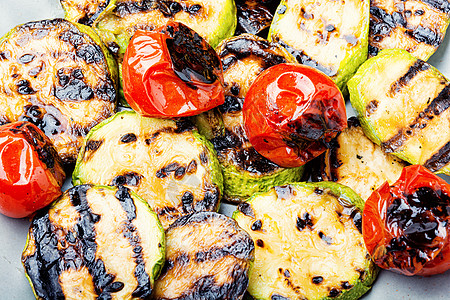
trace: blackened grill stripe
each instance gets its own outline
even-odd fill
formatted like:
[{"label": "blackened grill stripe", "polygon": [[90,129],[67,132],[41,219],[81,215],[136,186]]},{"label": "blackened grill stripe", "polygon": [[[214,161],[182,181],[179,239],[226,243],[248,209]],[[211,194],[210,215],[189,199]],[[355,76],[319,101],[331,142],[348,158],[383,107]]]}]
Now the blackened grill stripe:
[{"label": "blackened grill stripe", "polygon": [[450,2],[447,0],[422,0],[420,1],[444,13],[449,14],[450,12]]},{"label": "blackened grill stripe", "polygon": [[439,170],[449,163],[450,159],[450,142],[447,142],[442,148],[429,159],[424,163],[424,167],[428,168],[430,171],[435,172]]},{"label": "blackened grill stripe", "polygon": [[134,271],[134,275],[138,283],[138,285],[131,295],[134,297],[145,298],[151,295],[152,289],[149,275],[148,274],[145,269],[145,262],[142,250],[141,239],[138,232],[132,222],[132,221],[136,219],[136,207],[132,198],[129,192],[129,189],[123,186],[119,186],[115,196],[119,201],[127,216],[127,221],[123,225],[123,235],[129,242],[133,249],[133,257],[136,264]]},{"label": "blackened grill stripe", "polygon": [[385,152],[390,153],[395,152],[403,146],[408,139],[406,132],[408,131],[412,132],[408,136],[413,136],[415,132],[420,130],[425,127],[428,122],[436,116],[438,116],[450,107],[450,86],[448,83],[441,91],[438,96],[434,98],[431,102],[423,111],[419,113],[417,117],[412,124],[404,128],[399,129],[398,133],[388,140],[381,143],[381,147]]},{"label": "blackened grill stripe", "polygon": [[407,86],[411,80],[421,72],[429,69],[430,67],[431,66],[422,60],[418,59],[408,70],[406,73],[395,82],[391,85],[390,92],[391,95],[395,94],[401,91],[401,89]]}]

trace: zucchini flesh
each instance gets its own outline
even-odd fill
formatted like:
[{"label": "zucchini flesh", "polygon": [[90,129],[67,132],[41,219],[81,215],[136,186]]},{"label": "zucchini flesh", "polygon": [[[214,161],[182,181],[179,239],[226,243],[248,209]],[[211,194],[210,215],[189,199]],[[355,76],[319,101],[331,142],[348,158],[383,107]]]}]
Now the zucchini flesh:
[{"label": "zucchini flesh", "polygon": [[249,235],[237,225],[233,219],[214,212],[199,212],[181,217],[170,226],[166,233],[167,239],[167,249],[166,262],[160,277],[156,282],[153,299],[160,300],[216,299],[231,300],[242,299],[248,284],[248,269],[254,257],[254,244]]},{"label": "zucchini flesh", "polygon": [[72,177],[74,185],[85,183],[108,185],[124,185],[130,188],[147,201],[158,216],[165,229],[180,216],[186,214],[197,211],[218,211],[222,187],[222,177],[214,150],[207,140],[198,134],[190,122],[181,120],[176,121],[141,117],[133,111],[123,111],[95,127],[88,135],[79,155]]},{"label": "zucchini flesh", "polygon": [[92,26],[100,15],[104,13],[109,9],[113,8],[116,0],[60,0],[61,5],[65,13],[65,19],[85,25]]},{"label": "zucchini flesh", "polygon": [[111,187],[82,185],[71,188],[67,191],[47,209],[39,211],[32,221],[22,259],[27,276],[38,299],[148,299],[153,289],[154,283],[164,262],[165,246],[164,231],[156,215],[147,204],[135,194],[124,187]]},{"label": "zucchini flesh", "polygon": [[349,188],[332,182],[298,183],[274,188],[267,192],[256,194],[246,202],[239,205],[233,216],[240,226],[250,234],[255,243],[255,261],[249,273],[250,280],[248,291],[255,299],[326,299],[330,298],[343,299],[356,299],[369,290],[377,272],[365,247],[361,231],[361,216],[359,208],[363,206],[363,200]]},{"label": "zucchini flesh", "polygon": [[384,49],[376,56],[364,63],[355,75],[349,82],[350,100],[357,113],[365,133],[371,140],[380,145],[385,152],[391,153],[412,164],[422,164],[433,172],[450,174],[450,85],[447,79],[433,67],[422,60],[416,58],[404,50],[394,50]]}]

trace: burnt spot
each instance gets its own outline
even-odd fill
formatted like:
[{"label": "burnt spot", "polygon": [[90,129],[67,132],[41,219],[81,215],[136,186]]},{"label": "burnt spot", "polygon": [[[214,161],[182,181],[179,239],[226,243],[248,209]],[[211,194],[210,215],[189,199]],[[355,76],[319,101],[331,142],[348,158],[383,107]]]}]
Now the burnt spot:
[{"label": "burnt spot", "polygon": [[193,159],[188,165],[186,169],[186,173],[189,175],[196,173],[197,169],[197,163],[195,159]]},{"label": "burnt spot", "polygon": [[91,152],[91,154],[99,149],[101,145],[102,145],[104,141],[102,140],[88,140],[85,147],[85,151],[87,152]]},{"label": "burnt spot", "polygon": [[174,173],[174,178],[178,180],[184,179],[183,178],[186,173],[186,169],[185,166],[181,166],[177,168]]},{"label": "burnt spot", "polygon": [[87,64],[92,64],[94,63],[99,64],[104,62],[105,58],[101,49],[99,45],[93,44],[84,44],[76,48],[76,55],[80,58],[84,60]]},{"label": "burnt spot", "polygon": [[290,185],[283,185],[285,186],[280,186],[274,187],[274,189],[277,195],[278,199],[289,199],[296,196],[297,192],[296,193],[295,188]]},{"label": "burnt spot", "polygon": [[269,174],[281,168],[276,164],[272,162],[258,153],[252,146],[251,148],[230,149],[227,155],[233,163],[234,165],[243,170],[254,174],[259,175]]},{"label": "burnt spot", "polygon": [[252,218],[255,218],[255,215],[253,210],[250,204],[246,202],[242,202],[244,203],[239,204],[237,208],[237,209],[245,215]]},{"label": "burnt spot", "polygon": [[[242,111],[243,106],[244,98],[237,97],[233,95],[225,95],[225,100],[223,104],[219,106],[218,107],[219,111],[224,114],[225,113],[230,113]],[[231,88],[230,91],[231,93]]]},{"label": "burnt spot", "polygon": [[426,161],[423,165],[425,167],[431,171],[436,172],[442,168],[446,165],[447,165],[450,160],[450,142],[448,142],[442,147]]},{"label": "burnt spot", "polygon": [[248,0],[244,1],[236,1],[237,15],[237,24],[235,36],[245,33],[258,34],[262,34],[264,30],[269,27],[275,10],[276,9],[275,4],[268,1],[263,1]]},{"label": "burnt spot", "polygon": [[[21,121],[27,121],[32,123],[36,125],[40,129],[48,136],[51,137],[59,134],[65,131],[65,127],[60,121],[63,117],[60,111],[55,107],[50,105],[45,108],[40,106],[34,105],[25,105],[24,108],[24,114],[18,119]],[[50,112],[46,110],[52,111]]]},{"label": "burnt spot", "polygon": [[366,115],[367,117],[374,113],[377,109],[379,104],[377,100],[371,100],[366,106]]},{"label": "burnt spot", "polygon": [[341,286],[342,288],[347,290],[352,288],[354,286],[347,281],[343,281],[345,282],[341,282]]},{"label": "burnt spot", "polygon": [[190,213],[194,212],[193,205],[194,200],[194,196],[192,192],[188,191],[184,192],[181,198],[182,203],[183,205],[183,209],[184,213]]},{"label": "burnt spot", "polygon": [[178,168],[183,167],[177,162],[173,162],[156,171],[156,174],[155,174],[157,178],[164,178],[170,175],[170,173],[171,173],[175,172]]},{"label": "burnt spot", "polygon": [[429,69],[430,65],[422,60],[418,59],[414,63],[403,76],[399,78],[396,82],[393,83],[390,88],[390,93],[391,95],[395,95],[397,93],[403,88],[408,85],[411,80],[417,75],[421,72]]},{"label": "burnt spot", "polygon": [[83,6],[79,6],[78,8],[82,14],[82,15],[77,21],[77,23],[84,24],[82,25],[92,26],[101,13],[102,13],[109,4],[111,0],[104,0],[106,1],[101,1],[97,2],[98,5],[96,11],[92,12],[88,9],[91,8],[87,5]]},{"label": "burnt spot", "polygon": [[18,93],[22,95],[31,95],[36,93],[36,91],[31,87],[31,83],[27,80],[20,80],[16,82],[17,90]]},{"label": "burnt spot", "polygon": [[290,278],[291,276],[290,271],[287,269],[286,269],[283,274],[285,276],[283,277]]},{"label": "burnt spot", "polygon": [[84,101],[92,99],[95,95],[93,89],[83,81],[84,76],[80,69],[75,69],[67,75],[64,69],[59,69],[57,72],[58,85],[54,87],[54,96],[60,100],[65,101]]},{"label": "burnt spot", "polygon": [[256,220],[256,221],[252,223],[251,228],[252,231],[257,231],[261,230],[262,226],[262,221],[260,220]]},{"label": "burnt spot", "polygon": [[431,7],[432,7],[446,14],[449,14],[450,12],[450,3],[446,0],[422,0],[421,2],[425,3]]},{"label": "burnt spot", "polygon": [[327,236],[321,231],[319,231],[318,235],[320,239],[324,241],[327,245],[331,245],[332,243],[332,238],[328,236]]},{"label": "burnt spot", "polygon": [[323,282],[323,277],[321,276],[315,276],[313,277],[312,278],[312,283],[317,285],[318,284],[319,284]]},{"label": "burnt spot", "polygon": [[158,132],[153,133],[151,136],[151,137],[145,139],[144,141],[147,146],[148,146],[162,133],[158,131]]},{"label": "burnt spot", "polygon": [[8,51],[0,51],[0,61],[5,61],[10,59],[11,57],[11,53]]},{"label": "burnt spot", "polygon": [[38,66],[35,67],[30,69],[28,72],[28,74],[31,78],[32,77],[36,78],[39,73],[44,70],[45,66],[44,62],[42,61],[41,61]]},{"label": "burnt spot", "polygon": [[167,0],[161,1],[144,0],[142,1],[132,1],[126,2],[126,1],[117,3],[115,8],[114,13],[123,18],[131,14],[140,14],[152,11],[157,10],[166,18],[173,18],[179,12],[183,11],[193,16],[194,16],[202,12],[202,6],[198,4],[194,4],[186,3],[182,1],[180,2]]},{"label": "burnt spot", "polygon": [[305,212],[302,217],[297,217],[296,224],[296,226],[297,230],[302,231],[306,228],[307,228],[312,231],[314,224],[310,214],[306,212]]},{"label": "burnt spot", "polygon": [[21,64],[26,64],[30,63],[34,60],[36,56],[33,54],[26,54],[22,55],[22,56],[18,58],[18,62]]},{"label": "burnt spot", "polygon": [[264,246],[264,241],[261,239],[257,239],[256,241],[256,245],[259,247],[263,248]]},{"label": "burnt spot", "polygon": [[232,132],[226,129],[224,134],[213,138],[211,141],[216,151],[221,152],[230,149],[237,148],[241,148],[243,143],[242,139],[239,136]]},{"label": "burnt spot", "polygon": [[270,299],[273,300],[289,300],[291,299],[277,294],[273,294]]},{"label": "burnt spot", "polygon": [[165,206],[160,209],[156,209],[155,207],[155,211],[157,212],[158,216],[164,216],[169,215],[169,216],[177,213],[177,209],[173,207]]},{"label": "burnt spot", "polygon": [[328,297],[334,298],[340,295],[342,291],[336,288],[331,288],[328,294]]},{"label": "burnt spot", "polygon": [[220,198],[220,192],[218,188],[219,187],[205,187],[206,192],[205,193],[203,200],[197,202],[196,201],[194,210],[197,211],[211,211],[217,208]]},{"label": "burnt spot", "polygon": [[124,135],[120,138],[120,142],[123,143],[131,143],[136,141],[137,139],[136,135],[133,133],[128,133]]},{"label": "burnt spot", "polygon": [[135,172],[129,172],[124,174],[114,177],[111,182],[111,185],[117,186],[122,185],[134,186],[138,186],[143,177],[143,176]]},{"label": "burnt spot", "polygon": [[199,157],[200,161],[202,164],[203,165],[207,165],[209,161],[209,159],[207,153],[204,151],[200,153]]}]

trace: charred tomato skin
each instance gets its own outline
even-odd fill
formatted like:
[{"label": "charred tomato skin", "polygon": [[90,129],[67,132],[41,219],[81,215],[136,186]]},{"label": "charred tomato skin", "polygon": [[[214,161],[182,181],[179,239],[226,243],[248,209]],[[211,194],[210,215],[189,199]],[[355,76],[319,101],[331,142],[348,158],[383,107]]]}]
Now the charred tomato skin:
[{"label": "charred tomato skin", "polygon": [[147,31],[139,30],[135,33],[128,46],[124,56],[122,71],[125,98],[130,106],[141,115],[148,117],[169,118],[191,116],[208,110],[224,103],[223,77],[221,61],[212,47],[202,38],[187,26],[180,23],[172,21],[155,31]]},{"label": "charred tomato skin", "polygon": [[65,174],[62,163],[53,145],[49,139],[40,129],[30,122],[21,121],[7,124],[0,127],[0,212],[5,215],[14,218],[19,218],[26,217],[47,205],[61,195],[61,187],[65,178]]},{"label": "charred tomato skin", "polygon": [[390,186],[387,182],[373,192],[366,202],[362,219],[364,242],[375,263],[382,268],[391,270],[408,276],[419,275],[427,276],[442,273],[450,268],[450,185],[421,165],[412,165],[404,168],[397,182]]},{"label": "charred tomato skin", "polygon": [[251,86],[245,98],[243,108],[243,114],[246,133],[255,149],[262,155],[282,167],[297,167],[305,164],[325,151],[329,142],[347,126],[345,102],[341,92],[334,82],[327,76],[314,68],[298,64],[282,63],[267,69],[257,77]]}]

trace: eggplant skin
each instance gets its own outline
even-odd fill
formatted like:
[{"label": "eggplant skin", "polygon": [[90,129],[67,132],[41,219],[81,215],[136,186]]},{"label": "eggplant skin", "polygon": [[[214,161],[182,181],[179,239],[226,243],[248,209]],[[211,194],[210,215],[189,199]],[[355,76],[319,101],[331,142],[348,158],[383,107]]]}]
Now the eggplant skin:
[{"label": "eggplant skin", "polygon": [[22,260],[26,273],[37,299],[146,299],[151,293],[156,279],[164,262],[165,244],[164,231],[156,215],[146,203],[135,194],[125,187],[114,187],[82,185],[69,189],[49,207],[38,212],[31,223],[26,246],[22,255]]},{"label": "eggplant skin", "polygon": [[156,282],[153,299],[158,300],[195,300],[229,300],[242,299],[248,284],[248,270],[254,258],[254,245],[252,239],[245,231],[241,229],[233,219],[215,212],[198,212],[181,217],[170,226],[166,232],[167,249],[166,256],[166,262],[160,277]]},{"label": "eggplant skin", "polygon": [[38,127],[50,138],[64,163],[74,163],[84,137],[92,127],[113,114],[116,109],[116,94],[117,70],[114,61],[92,28],[60,19],[31,22],[17,26],[2,38],[0,42],[0,124],[18,121],[30,121]]}]

